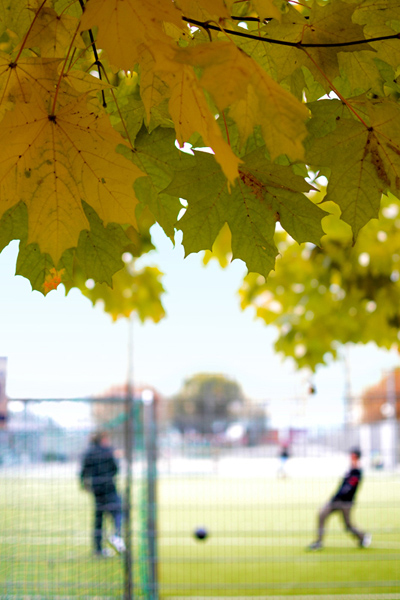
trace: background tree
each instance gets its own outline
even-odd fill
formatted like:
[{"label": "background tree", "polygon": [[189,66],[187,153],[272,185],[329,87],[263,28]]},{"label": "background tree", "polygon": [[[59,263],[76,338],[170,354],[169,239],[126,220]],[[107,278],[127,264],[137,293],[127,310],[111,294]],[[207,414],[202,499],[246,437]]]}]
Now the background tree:
[{"label": "background tree", "polygon": [[202,434],[217,433],[225,430],[228,424],[242,416],[245,403],[244,395],[238,383],[222,375],[202,373],[194,375],[185,381],[180,392],[171,399],[171,411],[173,424],[182,432],[193,430]]},{"label": "background tree", "polygon": [[[293,358],[298,367],[310,367],[313,371],[318,364],[324,364],[328,356],[336,358],[340,345],[351,343],[366,343],[373,341],[379,346],[385,348],[397,347],[399,342],[400,310],[400,229],[399,206],[396,198],[390,196],[383,199],[380,220],[374,219],[363,228],[353,248],[351,229],[334,214],[326,217],[324,223],[326,234],[322,239],[321,248],[308,244],[299,246],[283,232],[279,237],[278,246],[281,251],[281,257],[277,262],[276,271],[270,275],[267,283],[261,276],[251,274],[247,276],[240,291],[242,308],[253,307],[257,317],[277,327],[279,334],[274,348],[285,356]],[[326,203],[325,207],[335,212],[335,207]]]}]

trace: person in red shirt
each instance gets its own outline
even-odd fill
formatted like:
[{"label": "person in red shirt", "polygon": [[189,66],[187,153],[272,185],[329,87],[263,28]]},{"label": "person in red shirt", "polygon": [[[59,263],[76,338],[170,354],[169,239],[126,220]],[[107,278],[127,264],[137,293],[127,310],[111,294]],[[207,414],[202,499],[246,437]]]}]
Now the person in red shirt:
[{"label": "person in red shirt", "polygon": [[371,543],[372,538],[371,534],[361,531],[352,524],[350,519],[351,511],[353,507],[356,493],[362,477],[362,471],[360,465],[361,451],[357,448],[350,449],[350,469],[345,475],[339,488],[334,496],[321,509],[318,516],[318,536],[315,542],[308,546],[308,550],[319,550],[323,548],[322,542],[324,534],[324,528],[326,519],[335,511],[339,511],[342,515],[346,529],[349,532],[358,539],[359,545],[362,548],[368,547]]}]

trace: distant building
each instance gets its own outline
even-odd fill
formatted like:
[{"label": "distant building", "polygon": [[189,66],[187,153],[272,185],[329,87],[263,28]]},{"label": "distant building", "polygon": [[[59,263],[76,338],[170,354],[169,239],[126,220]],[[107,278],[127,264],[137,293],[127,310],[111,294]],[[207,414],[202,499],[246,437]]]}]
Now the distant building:
[{"label": "distant building", "polygon": [[400,433],[399,429],[400,415],[400,367],[387,373],[376,385],[369,387],[361,396],[361,423],[360,428],[361,444],[364,456],[370,459],[371,466],[382,468],[395,469],[400,461]]},{"label": "distant building", "polygon": [[396,417],[397,420],[400,420],[400,368],[396,368],[382,378],[380,382],[368,388],[363,394],[361,398],[361,419],[362,423],[374,423]]}]

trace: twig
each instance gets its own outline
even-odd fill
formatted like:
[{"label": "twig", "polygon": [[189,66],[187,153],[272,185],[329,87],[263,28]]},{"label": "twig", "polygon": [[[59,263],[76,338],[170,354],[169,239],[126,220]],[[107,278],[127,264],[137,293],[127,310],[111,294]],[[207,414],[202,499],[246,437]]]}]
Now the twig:
[{"label": "twig", "polygon": [[[301,49],[306,48],[318,48],[343,47],[364,44],[368,44],[372,42],[394,39],[400,39],[400,34],[396,34],[366,39],[344,42],[320,43],[314,43],[292,42],[270,38],[257,36],[249,33],[241,32],[213,25],[208,21],[199,21],[182,16],[182,19],[188,23],[202,28],[207,31],[212,30],[219,31],[223,30],[225,33],[258,41],[260,42],[286,46],[293,47]],[[245,21],[250,19],[241,18],[241,21]]]},{"label": "twig", "polygon": [[[93,64],[96,65],[98,71],[99,79],[102,80],[102,71],[101,73],[102,64],[99,58],[94,38],[93,33],[90,28],[88,32],[89,34],[90,40],[95,60]],[[102,104],[105,109],[107,107],[107,103],[105,99],[105,95],[104,90],[101,90],[102,98]],[[83,0],[78,0],[83,13],[85,9],[85,5]]]}]

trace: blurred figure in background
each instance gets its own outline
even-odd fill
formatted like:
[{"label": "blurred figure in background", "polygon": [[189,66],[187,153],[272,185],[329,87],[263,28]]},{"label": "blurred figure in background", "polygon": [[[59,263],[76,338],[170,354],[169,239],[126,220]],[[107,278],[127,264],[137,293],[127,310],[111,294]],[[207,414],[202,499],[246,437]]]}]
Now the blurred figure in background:
[{"label": "blurred figure in background", "polygon": [[93,434],[90,444],[83,457],[80,472],[80,481],[82,487],[93,494],[95,507],[94,514],[94,528],[93,533],[94,551],[97,556],[110,556],[114,553],[108,548],[103,548],[103,540],[104,518],[107,513],[111,515],[114,523],[114,534],[107,540],[118,553],[125,552],[125,545],[121,535],[122,513],[122,501],[116,490],[115,477],[118,472],[118,465],[115,458],[109,435],[106,431],[100,431]]},{"label": "blurred figure in background", "polygon": [[317,540],[307,547],[310,550],[319,550],[323,548],[322,539],[323,541],[325,521],[333,512],[338,511],[342,514],[346,530],[358,539],[360,547],[365,548],[371,544],[372,536],[368,533],[364,533],[352,525],[350,518],[355,499],[356,492],[362,477],[362,472],[360,464],[361,452],[357,447],[350,450],[350,469],[345,475],[341,484],[336,493],[328,503],[322,507],[319,513],[318,520],[318,535]]},{"label": "blurred figure in background", "polygon": [[287,471],[287,463],[290,456],[289,446],[286,442],[286,444],[282,445],[279,456],[280,460],[278,471],[277,473],[278,477],[282,478],[286,478],[288,474]]}]

